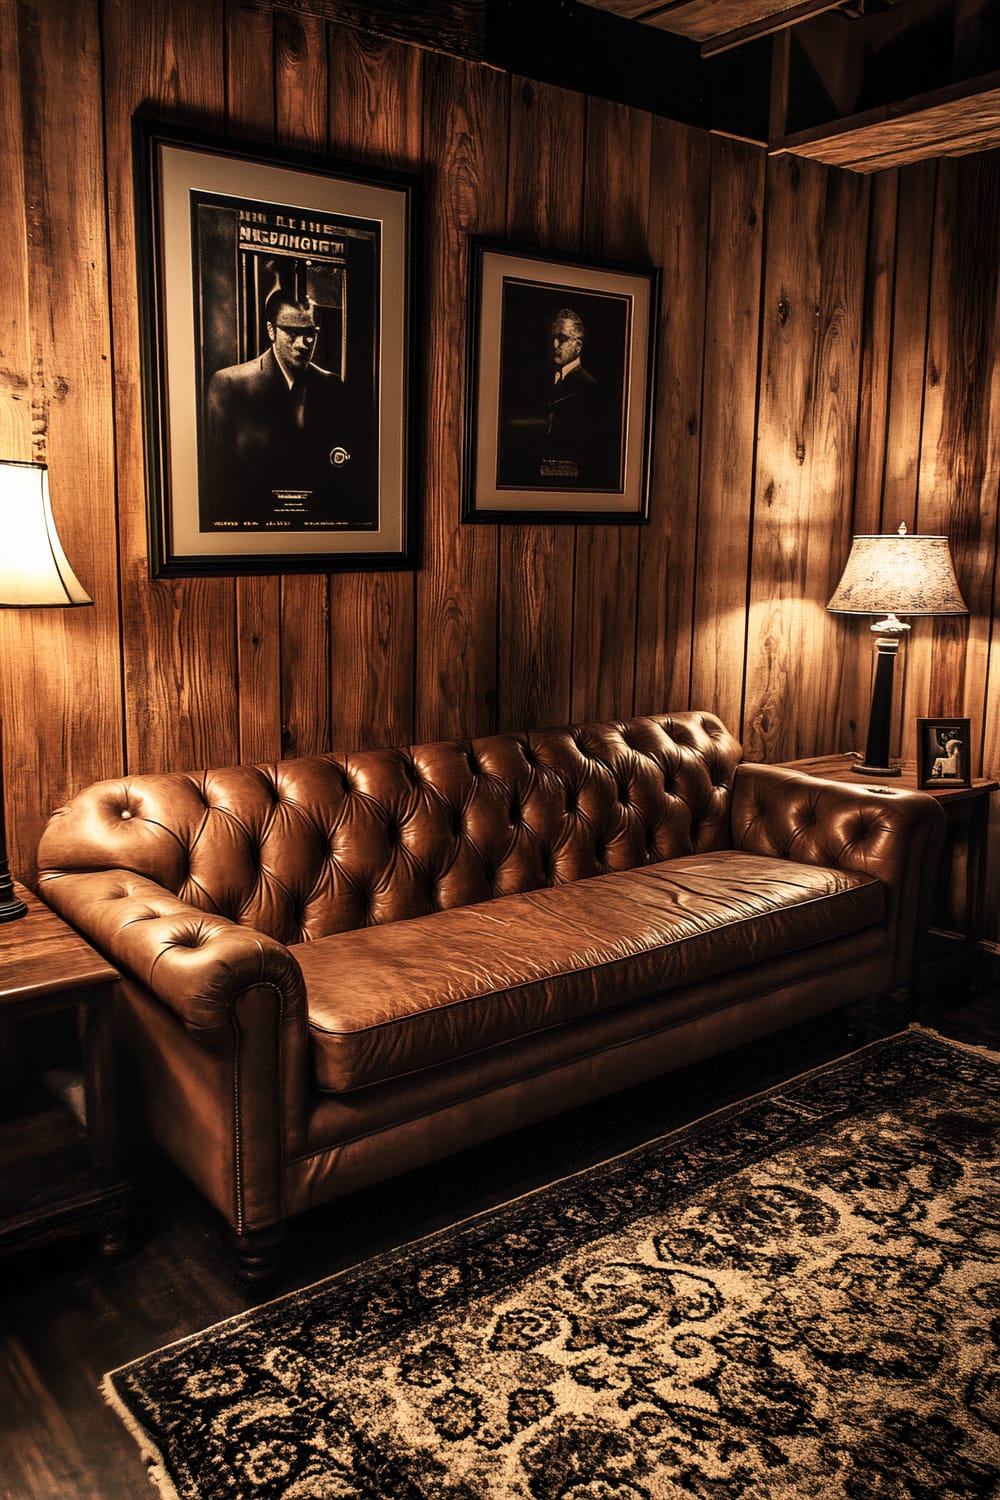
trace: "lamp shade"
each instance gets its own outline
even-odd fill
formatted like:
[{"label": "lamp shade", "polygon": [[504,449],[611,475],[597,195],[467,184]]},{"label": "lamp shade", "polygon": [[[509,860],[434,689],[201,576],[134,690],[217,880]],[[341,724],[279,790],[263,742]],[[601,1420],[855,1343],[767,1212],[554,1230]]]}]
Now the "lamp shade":
[{"label": "lamp shade", "polygon": [[42,464],[1,461],[0,466],[0,607],[37,607],[87,605],[92,601],[77,579],[61,545],[51,511],[46,467]]},{"label": "lamp shade", "polygon": [[955,577],[947,536],[910,535],[902,525],[896,534],[855,536],[841,579],[827,606],[830,611],[851,614],[886,614],[932,616],[969,613]]}]

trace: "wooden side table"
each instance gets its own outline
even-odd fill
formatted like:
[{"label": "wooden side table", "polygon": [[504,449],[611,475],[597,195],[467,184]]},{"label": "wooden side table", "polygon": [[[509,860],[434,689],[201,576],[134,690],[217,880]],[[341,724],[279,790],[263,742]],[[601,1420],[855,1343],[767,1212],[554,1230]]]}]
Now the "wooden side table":
[{"label": "wooden side table", "polygon": [[[955,964],[956,944],[960,945],[966,983],[971,983],[974,963],[983,934],[983,917],[990,797],[1000,786],[996,780],[978,778],[968,787],[920,787],[939,802],[947,817],[946,848],[939,867],[931,914],[931,934],[942,945],[940,960],[928,949],[923,966],[925,974],[936,967]],[[899,777],[866,777],[849,752],[782,763],[815,776],[881,790],[918,790],[916,768],[912,763],[902,765]],[[959,898],[955,899],[956,886],[960,887]]]},{"label": "wooden side table", "polygon": [[78,1013],[84,1077],[82,1120],[54,1096],[27,1095],[27,1108],[20,1099],[0,1099],[0,1250],[24,1250],[68,1233],[97,1232],[103,1252],[114,1253],[124,1245],[128,1190],[118,1171],[115,1076],[110,1013],[110,989],[119,974],[54,912],[16,881],[15,891],[29,908],[26,917],[0,925],[0,1021],[5,1023],[71,1009]]}]

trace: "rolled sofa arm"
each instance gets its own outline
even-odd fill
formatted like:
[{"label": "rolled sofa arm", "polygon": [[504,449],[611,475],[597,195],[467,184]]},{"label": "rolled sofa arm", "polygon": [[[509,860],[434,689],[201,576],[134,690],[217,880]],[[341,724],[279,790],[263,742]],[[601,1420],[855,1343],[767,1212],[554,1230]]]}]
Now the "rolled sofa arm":
[{"label": "rolled sofa arm", "polygon": [[907,987],[911,982],[916,951],[928,923],[935,870],[943,845],[947,819],[937,800],[924,793],[896,788],[829,781],[782,767],[742,762],[735,771],[731,808],[731,830],[734,848],[753,853],[855,871],[878,878],[885,890],[887,927],[894,952],[894,987]]},{"label": "rolled sofa arm", "polygon": [[305,987],[300,968],[286,947],[268,936],[190,906],[147,877],[120,870],[65,872],[49,870],[39,877],[39,893],[119,968],[117,1023],[150,1132],[227,1219],[237,1236],[259,1231],[284,1220],[283,1161],[303,1148],[309,1081],[309,1046]]},{"label": "rolled sofa arm", "polygon": [[149,879],[119,870],[79,873],[44,872],[39,881],[39,894],[97,947],[123,973],[139,981],[195,1032],[231,1025],[230,1011],[238,996],[257,986],[269,986],[280,996],[283,1021],[305,1023],[306,1003],[302,972],[286,947],[268,936],[189,905]]}]

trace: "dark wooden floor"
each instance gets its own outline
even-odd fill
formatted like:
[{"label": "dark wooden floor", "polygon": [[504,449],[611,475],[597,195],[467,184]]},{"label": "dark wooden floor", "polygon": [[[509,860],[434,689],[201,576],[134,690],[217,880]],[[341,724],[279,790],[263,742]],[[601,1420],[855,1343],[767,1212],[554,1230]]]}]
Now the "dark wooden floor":
[{"label": "dark wooden floor", "polygon": [[[147,1500],[153,1493],[134,1442],[98,1393],[103,1372],[242,1310],[249,1304],[234,1282],[212,1215],[186,1184],[161,1165],[152,1167],[140,1199],[139,1232],[132,1252],[115,1264],[104,1263],[86,1239],[68,1240],[35,1253],[4,1258],[0,1314],[0,1498],[7,1500]],[[587,1165],[851,1049],[842,1018],[835,1017],[769,1040],[481,1148],[306,1217],[292,1227],[286,1289],[306,1285],[394,1243],[403,1243]],[[973,993],[957,1001],[943,993],[926,1022],[947,1036],[1000,1049],[1000,962],[983,967]],[[890,1017],[881,1029],[897,1029]]]}]

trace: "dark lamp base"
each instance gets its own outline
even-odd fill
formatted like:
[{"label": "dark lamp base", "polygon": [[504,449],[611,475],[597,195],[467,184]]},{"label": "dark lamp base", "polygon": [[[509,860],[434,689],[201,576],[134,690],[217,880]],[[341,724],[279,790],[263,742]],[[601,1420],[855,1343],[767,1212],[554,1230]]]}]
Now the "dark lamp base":
[{"label": "dark lamp base", "polygon": [[7,868],[6,856],[0,857],[0,924],[27,915],[27,906],[17,896],[13,888],[13,884]]},{"label": "dark lamp base", "polygon": [[858,762],[853,769],[868,776],[893,777],[897,777],[901,775],[901,771],[899,767],[890,767],[866,764],[863,762]]}]

